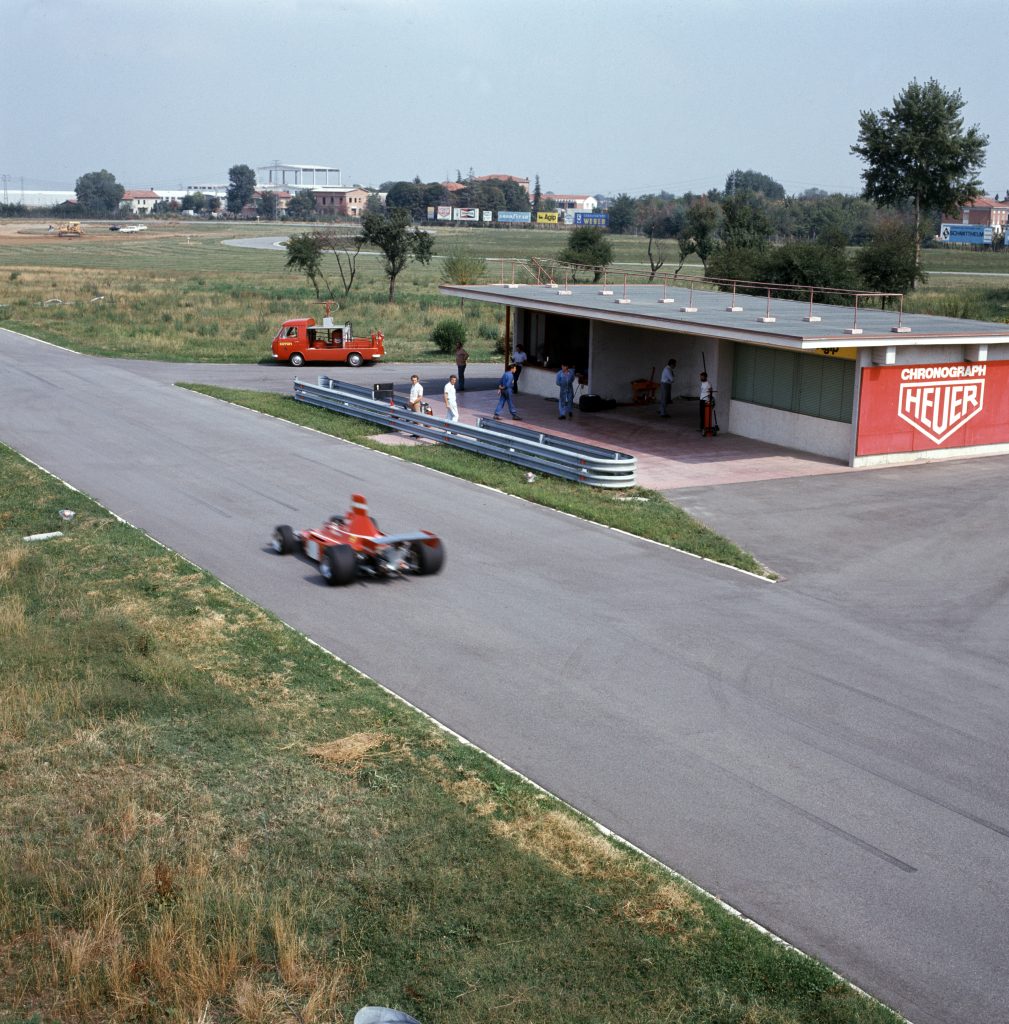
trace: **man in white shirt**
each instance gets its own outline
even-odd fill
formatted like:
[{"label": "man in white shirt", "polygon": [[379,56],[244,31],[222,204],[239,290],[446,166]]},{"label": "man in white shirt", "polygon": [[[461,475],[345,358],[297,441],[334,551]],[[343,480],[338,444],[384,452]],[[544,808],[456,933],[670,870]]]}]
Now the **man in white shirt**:
[{"label": "man in white shirt", "polygon": [[444,387],[443,394],[447,412],[447,417],[449,422],[456,423],[459,421],[459,415],[457,403],[456,387],[457,375],[451,375]]},{"label": "man in white shirt", "polygon": [[[711,385],[708,380],[707,372],[702,372],[700,376],[699,399],[700,432],[705,434],[706,426],[706,414],[713,403],[713,390]],[[713,411],[708,415],[713,415]]]},{"label": "man in white shirt", "polygon": [[512,361],[515,365],[513,393],[519,394],[519,380],[527,360],[528,356],[521,344],[516,346],[512,357]]},{"label": "man in white shirt", "polygon": [[411,410],[415,412],[422,412],[422,407],[424,391],[417,375],[411,375],[411,385],[408,403]]},{"label": "man in white shirt", "polygon": [[663,369],[660,377],[659,394],[659,417],[668,418],[667,407],[672,395],[672,387],[675,377],[675,372],[676,360],[671,358]]}]

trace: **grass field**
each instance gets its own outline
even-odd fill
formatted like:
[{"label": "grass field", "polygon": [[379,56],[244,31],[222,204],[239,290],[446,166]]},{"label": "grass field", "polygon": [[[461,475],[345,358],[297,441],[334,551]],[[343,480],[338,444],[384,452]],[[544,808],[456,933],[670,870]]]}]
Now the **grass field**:
[{"label": "grass field", "polygon": [[[286,229],[274,224],[205,225],[152,224],[147,232],[126,237],[96,227],[80,240],[45,237],[43,225],[21,227],[32,234],[22,235],[11,225],[0,238],[0,325],[92,354],[178,361],[254,362],[269,358],[269,346],[279,324],[288,317],[322,313],[308,281],[285,270],[283,250],[242,249],[222,244],[226,238],[279,235]],[[429,339],[434,325],[445,317],[461,319],[467,327],[467,346],[475,362],[495,359],[504,330],[502,310],[482,303],[464,303],[442,296],[437,289],[443,269],[440,257],[456,251],[496,259],[534,256],[552,258],[564,245],[563,231],[438,228],[434,261],[428,266],[410,265],[398,280],[396,305],[387,304],[387,283],[376,256],[360,256],[358,281],[337,315],[352,321],[359,336],[382,329],[390,361],[424,361],[439,358]],[[936,276],[906,299],[906,310],[1002,321],[1009,319],[1009,279]],[[1009,258],[1002,254],[924,250],[928,269],[981,273],[1009,272]],[[614,236],[615,272],[647,269],[646,240],[635,236]],[[488,263],[488,280],[500,275],[500,264]],[[688,263],[687,272],[700,272],[699,265]]]},{"label": "grass field", "polygon": [[[894,1024],[898,1018],[836,979],[830,972],[762,935],[692,888],[599,834],[589,823],[436,727],[260,609],[0,446],[0,785],[0,1021],[14,1022],[347,1022],[365,1002],[399,1006],[427,1024],[564,1021],[568,1024]],[[77,511],[61,539],[25,544],[23,536],[57,528],[62,507]]]}]

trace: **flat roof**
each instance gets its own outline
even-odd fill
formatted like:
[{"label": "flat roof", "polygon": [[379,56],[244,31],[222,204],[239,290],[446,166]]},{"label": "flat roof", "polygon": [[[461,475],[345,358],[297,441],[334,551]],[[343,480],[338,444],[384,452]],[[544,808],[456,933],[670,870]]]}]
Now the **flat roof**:
[{"label": "flat roof", "polygon": [[710,290],[706,288],[674,287],[657,284],[571,284],[559,285],[512,284],[442,285],[439,291],[452,296],[554,314],[572,316],[662,331],[714,337],[802,350],[829,347],[869,347],[925,345],[950,340],[960,344],[1009,343],[1009,325],[990,322],[840,305]]}]

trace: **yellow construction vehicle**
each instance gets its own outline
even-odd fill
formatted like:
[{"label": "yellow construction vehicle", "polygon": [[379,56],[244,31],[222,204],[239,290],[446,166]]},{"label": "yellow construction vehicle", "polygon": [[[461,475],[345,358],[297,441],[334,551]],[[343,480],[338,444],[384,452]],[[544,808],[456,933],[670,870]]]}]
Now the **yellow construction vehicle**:
[{"label": "yellow construction vehicle", "polygon": [[79,222],[64,222],[57,225],[57,229],[58,237],[76,238],[83,236],[83,228]]}]

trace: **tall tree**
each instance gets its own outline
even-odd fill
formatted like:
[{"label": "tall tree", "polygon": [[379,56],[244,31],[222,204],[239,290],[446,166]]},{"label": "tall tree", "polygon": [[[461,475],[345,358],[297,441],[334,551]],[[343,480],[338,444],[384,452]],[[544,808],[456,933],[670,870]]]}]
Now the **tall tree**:
[{"label": "tall tree", "polygon": [[785,188],[770,176],[753,170],[745,170],[736,169],[727,176],[725,188],[725,196],[732,196],[742,192],[762,193],[769,200],[779,200],[785,198]]},{"label": "tall tree", "polygon": [[918,255],[918,250],[912,246],[912,229],[897,217],[882,218],[877,225],[871,240],[858,251],[855,257],[856,269],[865,287],[875,291],[894,292],[906,292],[913,289],[918,282],[926,280]]},{"label": "tall tree", "polygon": [[636,204],[634,199],[626,193],[621,193],[613,201],[608,208],[609,220],[609,231],[614,234],[622,234],[631,231],[635,225]]},{"label": "tall tree", "polygon": [[75,191],[81,213],[87,216],[108,216],[116,212],[125,190],[107,170],[103,169],[99,171],[89,172],[76,179]]},{"label": "tall tree", "polygon": [[895,99],[891,109],[860,112],[858,141],[850,150],[868,165],[862,172],[865,196],[884,206],[898,206],[907,201],[913,205],[914,266],[919,262],[923,213],[951,211],[981,194],[981,182],[977,173],[984,165],[988,139],[975,124],[966,130],[961,112],[965,104],[959,90],[947,92],[934,78],[923,84],[914,79]]},{"label": "tall tree", "polygon": [[227,210],[234,215],[240,213],[244,206],[252,200],[256,185],[256,178],[254,170],[246,164],[233,165],[229,170],[229,186],[227,192]]},{"label": "tall tree", "polygon": [[257,201],[257,210],[260,217],[269,220],[273,220],[277,217],[279,206],[279,201],[275,191],[269,190],[264,190],[259,197]]},{"label": "tall tree", "polygon": [[705,196],[695,200],[689,207],[684,218],[683,224],[677,236],[681,257],[676,273],[678,274],[689,254],[696,254],[705,267],[716,245],[717,231],[720,214],[720,206]]},{"label": "tall tree", "polygon": [[396,279],[405,267],[413,260],[426,264],[430,262],[434,246],[434,237],[425,230],[411,227],[411,215],[405,208],[397,208],[385,213],[366,213],[362,219],[362,228],[360,236],[361,243],[374,245],[382,252],[384,259],[384,269],[389,281],[388,301],[394,304]]}]

